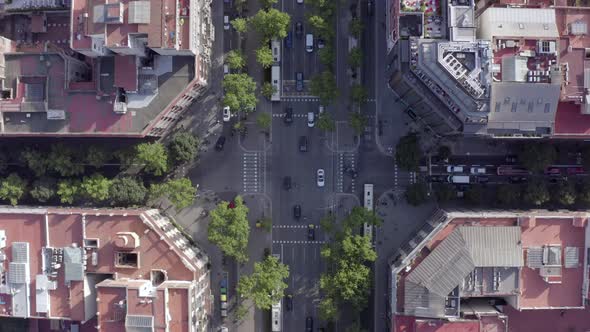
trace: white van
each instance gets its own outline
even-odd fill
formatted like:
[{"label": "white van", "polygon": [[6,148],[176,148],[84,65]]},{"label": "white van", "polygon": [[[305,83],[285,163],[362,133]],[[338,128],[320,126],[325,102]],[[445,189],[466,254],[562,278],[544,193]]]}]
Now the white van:
[{"label": "white van", "polygon": [[228,15],[224,15],[224,20],[223,18],[224,24],[224,30],[229,30],[230,26],[229,20],[229,16]]},{"label": "white van", "polygon": [[306,37],[306,51],[308,52],[312,52],[314,47],[314,45],[313,34],[307,34]]}]

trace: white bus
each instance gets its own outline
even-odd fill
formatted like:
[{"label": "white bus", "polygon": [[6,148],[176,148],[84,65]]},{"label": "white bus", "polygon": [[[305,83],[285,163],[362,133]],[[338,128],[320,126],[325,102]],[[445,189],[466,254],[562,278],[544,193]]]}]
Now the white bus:
[{"label": "white bus", "polygon": [[281,330],[282,325],[281,308],[281,301],[279,301],[279,302],[273,305],[272,306],[271,314],[272,326],[272,332],[280,332]]},{"label": "white bus", "polygon": [[280,66],[276,65],[272,65],[272,73],[271,82],[274,89],[274,92],[271,97],[271,101],[280,101],[281,97],[281,77],[280,79],[281,71]]},{"label": "white bus", "polygon": [[[373,212],[374,207],[373,192],[373,184],[365,184],[364,187],[364,206],[368,211]],[[372,244],[373,242],[373,225],[368,224],[364,222],[363,229],[363,234],[364,236],[368,236],[371,241]]]},{"label": "white bus", "polygon": [[281,60],[281,41],[278,39],[272,39],[270,43],[271,43],[271,49],[273,57],[273,61],[278,64]]}]

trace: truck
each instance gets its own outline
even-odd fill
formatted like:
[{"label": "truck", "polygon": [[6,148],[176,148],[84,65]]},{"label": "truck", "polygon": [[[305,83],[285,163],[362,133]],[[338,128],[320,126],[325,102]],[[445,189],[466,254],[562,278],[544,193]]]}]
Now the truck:
[{"label": "truck", "polygon": [[448,182],[451,183],[466,184],[470,183],[470,177],[465,175],[449,175],[447,179]]}]

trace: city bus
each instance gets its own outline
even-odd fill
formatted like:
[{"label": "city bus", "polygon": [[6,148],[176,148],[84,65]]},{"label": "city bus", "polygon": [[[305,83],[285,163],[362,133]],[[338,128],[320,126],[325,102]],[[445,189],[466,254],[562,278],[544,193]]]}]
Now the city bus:
[{"label": "city bus", "polygon": [[281,310],[281,300],[277,303],[272,305],[271,313],[271,317],[272,323],[271,321],[272,327],[272,332],[280,332],[281,330],[282,323]]},{"label": "city bus", "polygon": [[281,72],[280,66],[276,65],[272,65],[272,73],[271,82],[274,89],[273,93],[271,97],[271,101],[280,101],[281,97],[281,80],[280,76]]},{"label": "city bus", "polygon": [[[368,211],[373,212],[374,208],[373,193],[373,184],[365,184],[364,187],[364,206]],[[373,225],[368,224],[364,222],[363,229],[363,235],[368,237],[371,241],[372,244],[373,242]]]}]

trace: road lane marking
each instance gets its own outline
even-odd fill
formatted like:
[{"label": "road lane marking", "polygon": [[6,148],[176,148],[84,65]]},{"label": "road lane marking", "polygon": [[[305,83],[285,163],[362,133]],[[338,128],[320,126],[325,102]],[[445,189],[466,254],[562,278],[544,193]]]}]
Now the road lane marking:
[{"label": "road lane marking", "polygon": [[272,240],[273,244],[323,244],[327,242],[325,241],[298,241],[280,240]]}]

